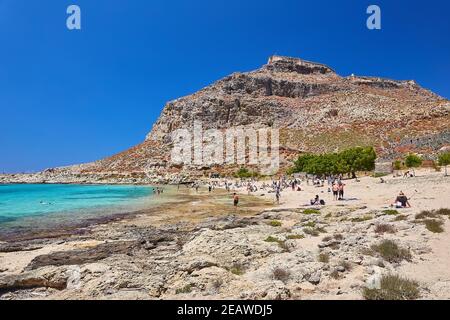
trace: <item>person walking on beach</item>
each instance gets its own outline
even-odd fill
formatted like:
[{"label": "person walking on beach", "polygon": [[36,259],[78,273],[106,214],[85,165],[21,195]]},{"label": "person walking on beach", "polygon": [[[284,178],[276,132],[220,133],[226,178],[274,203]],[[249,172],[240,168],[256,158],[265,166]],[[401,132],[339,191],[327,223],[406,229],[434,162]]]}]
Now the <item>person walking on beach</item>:
[{"label": "person walking on beach", "polygon": [[280,188],[277,188],[276,191],[276,200],[277,204],[280,204],[280,199],[281,195]]},{"label": "person walking on beach", "polygon": [[239,197],[235,192],[233,195],[233,199],[234,207],[237,207],[239,203]]},{"label": "person walking on beach", "polygon": [[339,185],[336,183],[334,183],[332,187],[333,194],[333,198],[335,201],[338,200],[339,196]]},{"label": "person walking on beach", "polygon": [[338,186],[339,188],[339,199],[337,200],[344,200],[344,190],[345,184],[341,182]]}]

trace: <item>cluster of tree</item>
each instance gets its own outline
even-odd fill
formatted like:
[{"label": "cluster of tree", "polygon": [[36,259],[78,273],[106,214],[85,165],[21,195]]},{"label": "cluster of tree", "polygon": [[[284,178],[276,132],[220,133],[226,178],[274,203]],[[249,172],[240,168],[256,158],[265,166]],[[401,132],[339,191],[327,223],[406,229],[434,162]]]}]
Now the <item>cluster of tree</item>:
[{"label": "cluster of tree", "polygon": [[371,171],[375,169],[376,152],[373,147],[356,147],[337,153],[330,153],[317,155],[309,154],[301,155],[294,163],[294,167],[290,169],[289,173],[294,173],[303,172],[311,174],[320,175],[352,174],[353,177],[356,178],[356,172],[361,171]]},{"label": "cluster of tree", "polygon": [[415,174],[414,168],[417,168],[421,166],[423,162],[422,158],[419,155],[410,153],[412,154],[408,154],[405,158],[405,160],[404,162],[406,167],[412,169],[413,171],[414,176]]},{"label": "cluster of tree", "polygon": [[244,167],[242,167],[234,174],[236,178],[246,179],[247,178],[258,177],[259,175],[257,172],[251,171]]},{"label": "cluster of tree", "polygon": [[[421,166],[423,162],[422,158],[418,155],[413,153],[406,155],[406,156],[403,163],[400,160],[396,160],[393,165],[394,170],[400,170],[403,168],[403,164],[404,162],[404,166],[409,169],[412,169],[414,174],[414,168],[417,168]],[[444,152],[438,155],[438,165],[441,166],[445,167],[445,173],[446,177],[448,175],[447,170],[447,166],[450,165],[450,152]]]},{"label": "cluster of tree", "polygon": [[440,166],[444,166],[445,168],[445,176],[448,176],[447,167],[449,164],[450,166],[450,152],[443,152],[445,153],[441,153],[438,158],[438,162]]}]

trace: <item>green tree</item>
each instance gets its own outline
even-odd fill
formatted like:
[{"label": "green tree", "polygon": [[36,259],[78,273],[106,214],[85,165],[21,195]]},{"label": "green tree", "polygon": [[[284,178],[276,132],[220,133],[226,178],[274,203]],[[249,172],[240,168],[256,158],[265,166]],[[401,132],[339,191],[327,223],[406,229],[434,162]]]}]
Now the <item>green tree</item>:
[{"label": "green tree", "polygon": [[330,153],[318,155],[307,154],[299,156],[299,157],[294,163],[294,167],[289,170],[290,173],[303,172],[318,175],[324,175],[339,174],[352,173],[353,177],[356,177],[356,171],[370,171],[374,170],[375,166],[376,155],[375,150],[371,147],[359,147],[346,150],[340,153]]},{"label": "green tree", "polygon": [[306,154],[299,156],[297,160],[294,163],[294,167],[293,169],[294,173],[302,172],[306,172],[305,167],[310,160],[313,160],[317,158],[317,156],[315,155],[309,154]]},{"label": "green tree", "polygon": [[253,172],[251,172],[246,168],[243,167],[239,169],[235,175],[238,178],[250,178],[254,176],[256,174]]},{"label": "green tree", "polygon": [[423,162],[421,157],[415,154],[413,154],[411,153],[405,157],[405,163],[406,167],[412,169],[413,171],[414,176],[415,174],[414,168],[417,168],[421,166]]},{"label": "green tree", "polygon": [[445,152],[441,154],[440,154],[438,158],[438,162],[440,166],[444,166],[445,168],[445,176],[448,176],[447,170],[447,166],[450,165],[450,152]]},{"label": "green tree", "polygon": [[397,161],[394,161],[393,165],[393,169],[399,171],[397,170],[401,170],[402,166],[402,162],[399,160],[395,160]]},{"label": "green tree", "polygon": [[375,169],[376,152],[373,147],[356,147],[343,151],[340,155],[345,162],[348,167],[349,171],[347,172],[351,173],[353,178],[356,178],[356,171],[371,171]]}]

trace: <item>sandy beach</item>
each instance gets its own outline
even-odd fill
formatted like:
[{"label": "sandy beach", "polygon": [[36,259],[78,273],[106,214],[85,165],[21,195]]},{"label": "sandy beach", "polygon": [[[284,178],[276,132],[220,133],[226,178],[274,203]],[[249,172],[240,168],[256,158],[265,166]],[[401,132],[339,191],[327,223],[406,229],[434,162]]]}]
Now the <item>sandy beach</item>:
[{"label": "sandy beach", "polygon": [[[415,216],[425,210],[450,209],[450,187],[449,178],[434,170],[422,169],[412,178],[385,176],[382,184],[379,178],[363,177],[358,180],[345,180],[345,201],[335,201],[327,186],[317,187],[301,184],[303,191],[293,191],[289,188],[282,191],[280,204],[275,204],[275,194],[260,190],[248,196],[245,188],[238,189],[241,199],[239,207],[233,209],[231,193],[216,188],[211,194],[205,187],[198,191],[181,187],[174,202],[108,221],[83,227],[81,232],[46,234],[32,238],[12,239],[0,243],[0,299],[286,299],[363,299],[362,290],[368,287],[376,287],[384,275],[397,275],[416,281],[420,289],[420,299],[450,299],[450,220],[448,215],[436,215],[425,218]],[[385,240],[391,240],[410,254],[403,259],[389,259],[370,249]],[[411,208],[394,211],[386,211],[401,190],[410,198]],[[444,231],[436,233],[427,228],[426,219],[438,221]],[[326,206],[304,206],[317,195],[326,201]]]}]

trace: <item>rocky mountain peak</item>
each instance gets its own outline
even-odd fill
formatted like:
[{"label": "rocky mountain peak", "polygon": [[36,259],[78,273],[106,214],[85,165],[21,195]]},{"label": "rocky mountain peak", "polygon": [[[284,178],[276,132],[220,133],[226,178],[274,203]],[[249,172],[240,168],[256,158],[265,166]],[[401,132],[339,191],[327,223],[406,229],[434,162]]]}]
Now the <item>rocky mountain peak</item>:
[{"label": "rocky mountain peak", "polygon": [[203,175],[205,171],[233,173],[236,167],[195,168],[171,165],[170,158],[173,132],[178,129],[192,129],[196,121],[200,121],[204,129],[214,129],[225,130],[232,127],[247,126],[254,128],[269,127],[279,129],[281,150],[291,150],[280,155],[282,166],[287,167],[292,159],[300,152],[333,152],[356,146],[374,145],[380,158],[391,160],[410,152],[434,154],[449,143],[450,131],[450,101],[422,88],[413,81],[400,81],[374,77],[356,76],[342,77],[326,65],[295,58],[274,55],[270,57],[267,64],[254,71],[234,73],[188,96],[168,102],[144,142],[124,152],[76,169],[85,173],[100,172],[106,174],[141,173],[151,167],[156,176],[182,172]]}]

